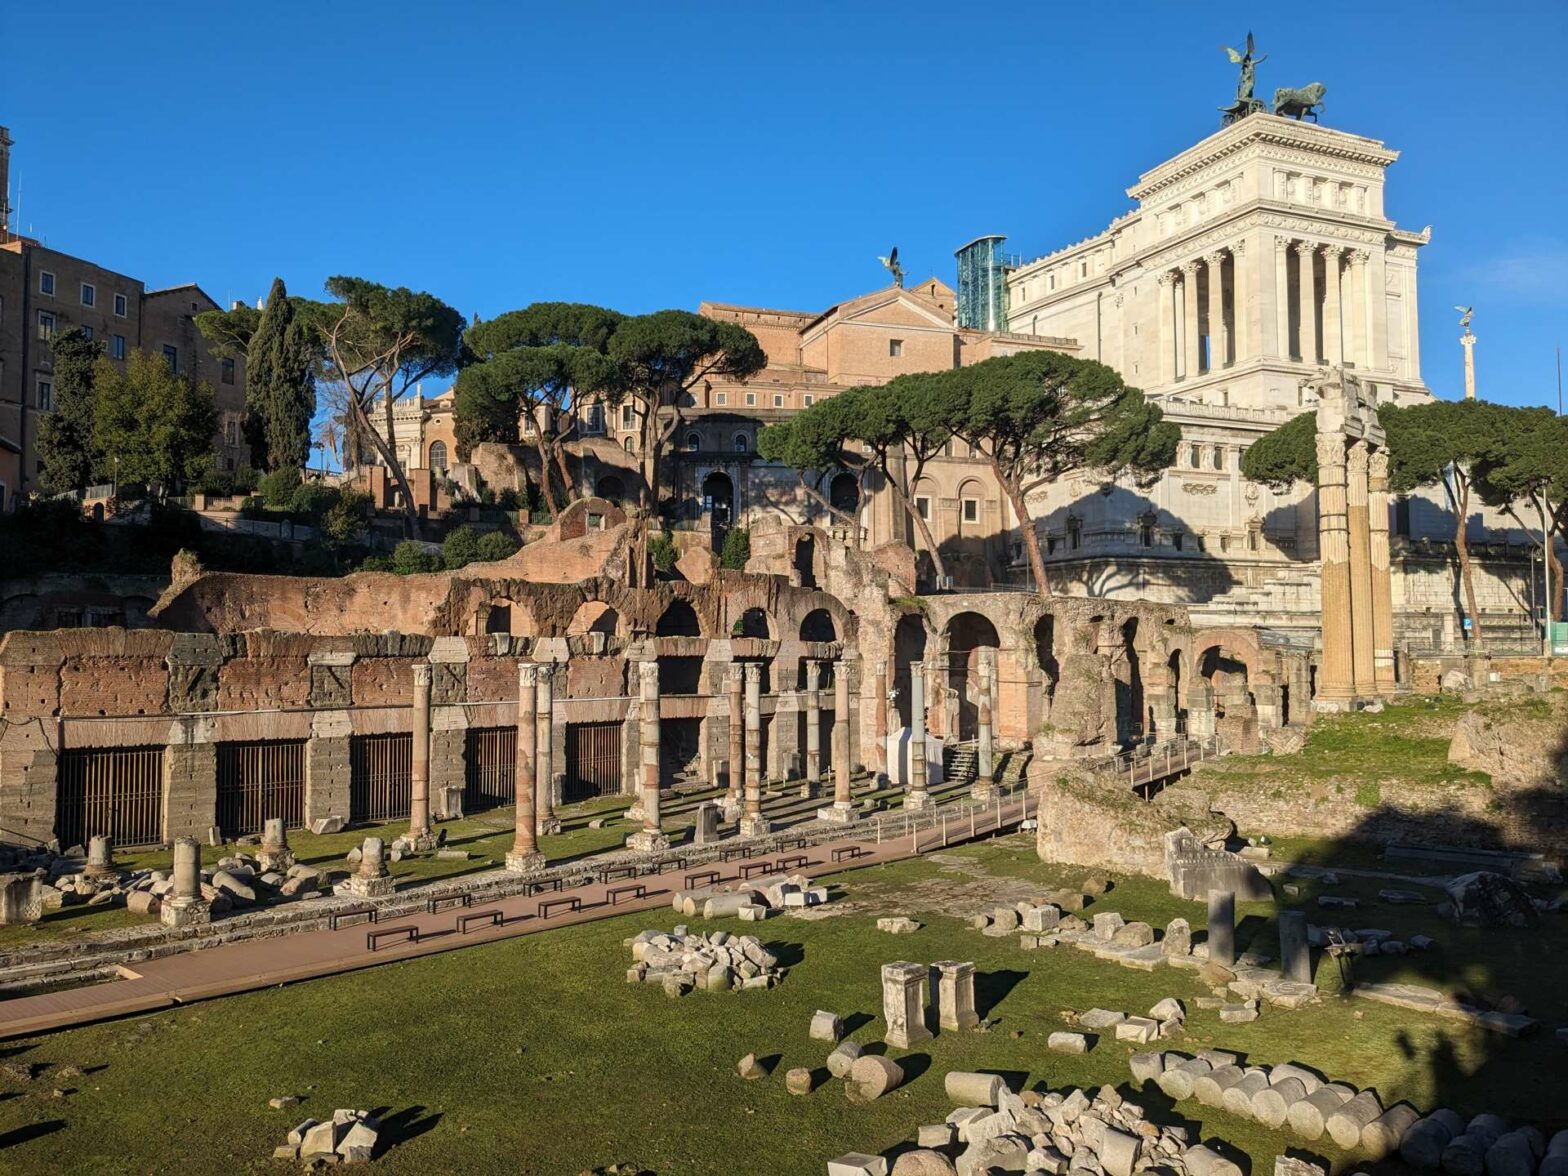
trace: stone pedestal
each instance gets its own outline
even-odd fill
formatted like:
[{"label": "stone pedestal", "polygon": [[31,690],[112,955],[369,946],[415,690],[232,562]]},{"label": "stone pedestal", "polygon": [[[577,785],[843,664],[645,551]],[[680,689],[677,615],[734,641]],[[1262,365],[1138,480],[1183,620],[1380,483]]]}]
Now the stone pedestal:
[{"label": "stone pedestal", "polygon": [[739,835],[743,837],[753,837],[764,836],[774,831],[770,820],[760,815],[754,816],[748,814],[741,817],[739,824]]},{"label": "stone pedestal", "polygon": [[671,845],[670,838],[661,831],[644,828],[633,833],[627,837],[626,844],[627,848],[633,851],[646,853],[657,852],[669,849]]},{"label": "stone pedestal", "polygon": [[884,1016],[887,1027],[884,1039],[889,1046],[906,1050],[916,1043],[931,1039],[934,1035],[926,1025],[924,992],[928,970],[919,963],[900,961],[883,965],[881,970]]},{"label": "stone pedestal", "polygon": [[938,1024],[941,1029],[965,1030],[974,1028],[980,1023],[975,1002],[975,966],[973,962],[939,961],[931,965],[931,987],[935,1000]]},{"label": "stone pedestal", "polygon": [[370,837],[365,839],[362,845],[359,867],[355,874],[349,877],[343,885],[346,892],[359,897],[381,897],[394,893],[396,884],[387,871],[385,860],[385,845],[381,838]]},{"label": "stone pedestal", "polygon": [[542,852],[535,850],[520,852],[514,850],[507,853],[505,857],[505,868],[509,871],[517,873],[533,873],[544,869],[546,865],[546,859]]},{"label": "stone pedestal", "polygon": [[1207,936],[1208,960],[1226,967],[1234,966],[1235,959],[1235,895],[1233,891],[1211,890],[1208,896],[1208,932]]},{"label": "stone pedestal", "polygon": [[89,839],[87,860],[84,873],[91,877],[100,878],[117,876],[119,872],[113,861],[112,842],[110,837],[103,835],[95,835]]},{"label": "stone pedestal", "polygon": [[816,809],[816,819],[823,821],[845,825],[853,824],[857,818],[856,810],[852,802],[835,802],[832,806]]},{"label": "stone pedestal", "polygon": [[288,844],[284,818],[265,818],[261,844],[258,851],[258,864],[261,872],[285,872],[295,864],[295,856]]},{"label": "stone pedestal", "polygon": [[1307,918],[1305,912],[1291,910],[1280,912],[1278,917],[1281,953],[1280,958],[1284,980],[1302,983],[1313,983],[1313,975],[1307,933]]},{"label": "stone pedestal", "polygon": [[694,844],[700,846],[712,844],[719,840],[719,827],[722,810],[718,804],[709,801],[698,804],[695,814]]},{"label": "stone pedestal", "polygon": [[27,925],[37,923],[43,915],[42,884],[36,874],[0,874],[0,925]]},{"label": "stone pedestal", "polygon": [[197,840],[187,837],[176,839],[173,848],[173,887],[162,901],[160,907],[160,920],[164,925],[179,927],[210,923],[210,907],[202,897],[200,860],[202,848]]}]

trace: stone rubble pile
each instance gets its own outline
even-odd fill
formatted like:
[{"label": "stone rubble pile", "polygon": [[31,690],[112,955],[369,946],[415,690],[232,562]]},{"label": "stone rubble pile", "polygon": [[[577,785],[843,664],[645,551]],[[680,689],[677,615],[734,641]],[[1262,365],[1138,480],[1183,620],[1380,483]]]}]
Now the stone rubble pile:
[{"label": "stone rubble pile", "polygon": [[677,891],[672,898],[672,906],[676,912],[686,917],[700,917],[705,919],[738,918],[743,921],[761,921],[778,912],[821,905],[830,901],[827,887],[814,887],[808,877],[796,873],[772,882]]},{"label": "stone rubble pile", "polygon": [[288,1133],[286,1144],[275,1148],[274,1159],[297,1159],[308,1165],[324,1164],[328,1165],[366,1163],[373,1160],[380,1132],[380,1124],[364,1110],[337,1109],[329,1120],[306,1119]]},{"label": "stone rubble pile", "polygon": [[634,963],[627,971],[627,983],[661,984],[666,994],[678,998],[698,988],[713,991],[735,991],[772,988],[782,981],[786,971],[754,935],[733,936],[723,931],[692,935],[683,924],[669,933],[648,929],[624,941],[631,949]]},{"label": "stone rubble pile", "polygon": [[959,1105],[944,1121],[917,1128],[918,1150],[903,1153],[890,1168],[886,1157],[853,1152],[827,1161],[828,1176],[985,1176],[992,1172],[1046,1173],[1055,1176],[1129,1176],[1148,1170],[1183,1176],[1241,1176],[1241,1169],[1214,1149],[1192,1139],[1187,1128],[1150,1123],[1141,1104],[1125,1099],[1110,1085],[1095,1091],[1013,1093],[998,1074],[949,1072],[944,1082],[948,1098]]},{"label": "stone rubble pile", "polygon": [[1342,947],[1344,954],[1368,956],[1380,955],[1401,956],[1414,951],[1430,951],[1436,946],[1435,940],[1423,935],[1412,936],[1407,940],[1396,939],[1392,931],[1378,928],[1354,929],[1309,924],[1307,931],[1309,946],[1316,948],[1325,948],[1338,937],[1337,947]]}]

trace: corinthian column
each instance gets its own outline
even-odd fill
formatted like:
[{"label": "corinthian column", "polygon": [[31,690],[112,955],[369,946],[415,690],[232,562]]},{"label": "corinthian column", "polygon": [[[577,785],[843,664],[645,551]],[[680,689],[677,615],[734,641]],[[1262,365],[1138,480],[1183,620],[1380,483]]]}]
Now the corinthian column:
[{"label": "corinthian column", "polygon": [[1184,359],[1183,377],[1189,380],[1196,379],[1200,370],[1200,344],[1201,326],[1199,318],[1197,273],[1199,264],[1192,260],[1181,267],[1183,278],[1183,336],[1182,347]]},{"label": "corinthian column", "polygon": [[1344,252],[1341,248],[1331,246],[1324,249],[1324,289],[1323,342],[1325,361],[1331,365],[1343,366],[1345,358],[1341,290],[1341,259]]},{"label": "corinthian column", "polygon": [[925,695],[925,677],[923,664],[915,660],[910,666],[910,724],[908,776],[904,807],[916,811],[931,807],[932,801],[928,786],[926,739],[927,735]]},{"label": "corinthian column", "polygon": [[805,662],[806,679],[805,698],[806,732],[805,763],[806,781],[802,791],[803,798],[812,798],[818,794],[821,781],[821,700],[820,683],[821,661],[808,658]]},{"label": "corinthian column", "polygon": [[1209,371],[1217,371],[1228,363],[1228,331],[1225,323],[1223,285],[1223,254],[1217,250],[1204,258],[1208,284],[1208,311],[1207,320],[1209,343]]},{"label": "corinthian column", "polygon": [[535,786],[537,666],[529,663],[519,663],[519,677],[514,768],[515,821],[514,845],[506,857],[506,869],[517,872],[528,872],[542,868],[546,861],[537,846]]},{"label": "corinthian column", "polygon": [[1365,250],[1354,250],[1349,253],[1348,303],[1349,329],[1347,333],[1348,341],[1348,358],[1360,369],[1372,368],[1368,346],[1369,332],[1367,317],[1367,284],[1369,253]]},{"label": "corinthian column", "polygon": [[627,848],[642,852],[653,852],[669,848],[669,838],[662,832],[660,811],[661,741],[658,665],[654,659],[636,662],[639,697],[639,749],[638,768],[643,827],[627,837]]},{"label": "corinthian column", "polygon": [[1291,291],[1289,282],[1288,255],[1290,244],[1287,238],[1275,237],[1274,243],[1275,281],[1275,316],[1276,346],[1274,354],[1281,359],[1290,359],[1294,353],[1291,346],[1289,323],[1290,319]]},{"label": "corinthian column", "polygon": [[1173,271],[1164,271],[1157,275],[1158,299],[1158,312],[1156,336],[1158,351],[1158,376],[1161,384],[1172,383],[1176,378],[1176,334],[1174,322],[1174,284],[1177,277]]},{"label": "corinthian column", "polygon": [[728,728],[729,766],[728,786],[722,803],[725,821],[736,821],[740,818],[743,804],[745,772],[744,745],[744,663],[732,663],[726,681],[726,688],[729,707]]},{"label": "corinthian column", "polygon": [[410,781],[411,787],[410,827],[407,839],[415,850],[423,851],[435,847],[431,831],[429,798],[431,690],[432,668],[427,662],[414,665],[412,745]]},{"label": "corinthian column", "polygon": [[1348,710],[1354,695],[1351,613],[1352,596],[1346,489],[1346,457],[1344,439],[1340,434],[1319,432],[1317,439],[1318,479],[1317,486],[1322,608],[1321,625],[1322,656],[1315,702],[1321,710]]},{"label": "corinthian column", "polygon": [[747,837],[764,835],[771,830],[770,823],[762,816],[761,801],[762,757],[761,750],[761,666],[753,663],[745,665],[745,810],[740,823],[740,835]]},{"label": "corinthian column", "polygon": [[1351,591],[1351,610],[1353,683],[1357,697],[1370,697],[1375,693],[1374,674],[1370,536],[1368,494],[1369,468],[1367,443],[1363,440],[1352,444],[1347,455],[1346,476],[1347,521]]},{"label": "corinthian column", "polygon": [[1238,364],[1256,353],[1255,335],[1257,330],[1251,319],[1250,296],[1253,292],[1254,280],[1252,273],[1252,263],[1247,259],[1246,240],[1242,239],[1231,244],[1232,272],[1231,305],[1234,330],[1233,344],[1234,360]]},{"label": "corinthian column", "polygon": [[1375,685],[1379,694],[1391,693],[1395,686],[1395,668],[1391,590],[1391,563],[1389,537],[1388,454],[1383,448],[1370,452],[1368,463],[1372,629]]},{"label": "corinthian column", "polygon": [[561,823],[554,810],[553,779],[553,679],[557,669],[553,663],[542,663],[537,666],[536,765],[537,828],[540,835],[560,833]]},{"label": "corinthian column", "polygon": [[1306,363],[1316,365],[1322,362],[1322,355],[1318,345],[1317,320],[1317,300],[1314,261],[1317,246],[1306,242],[1297,242],[1294,247],[1298,256],[1299,268],[1298,294],[1299,304],[1298,314],[1301,360]]}]

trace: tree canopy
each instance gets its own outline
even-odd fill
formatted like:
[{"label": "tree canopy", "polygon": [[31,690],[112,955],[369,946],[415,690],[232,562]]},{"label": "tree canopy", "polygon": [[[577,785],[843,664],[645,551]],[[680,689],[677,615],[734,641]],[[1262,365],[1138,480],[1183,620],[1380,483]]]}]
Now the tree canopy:
[{"label": "tree canopy", "polygon": [[245,433],[254,466],[266,470],[300,468],[308,464],[311,422],[315,409],[315,373],[319,351],[319,337],[305,315],[298,314],[281,278],[276,279],[247,346]]},{"label": "tree canopy", "polygon": [[37,449],[40,465],[39,482],[45,493],[60,494],[84,489],[89,484],[98,457],[94,439],[95,375],[102,348],[77,327],[57,334],[49,341],[53,362],[53,411],[43,416],[40,422]]},{"label": "tree canopy", "polygon": [[110,360],[99,358],[94,375],[95,390],[94,443],[99,455],[98,476],[105,481],[113,477],[120,483],[156,484],[166,493],[199,476],[211,466],[216,419],[216,396],[210,385],[197,383],[171,369],[166,359],[138,350],[130,353],[123,374]]}]

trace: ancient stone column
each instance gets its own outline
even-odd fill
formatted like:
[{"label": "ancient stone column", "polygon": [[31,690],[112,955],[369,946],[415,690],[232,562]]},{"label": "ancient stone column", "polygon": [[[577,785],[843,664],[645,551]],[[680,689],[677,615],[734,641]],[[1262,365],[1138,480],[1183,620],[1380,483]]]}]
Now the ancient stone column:
[{"label": "ancient stone column", "polygon": [[363,840],[358,870],[343,883],[348,892],[360,897],[379,897],[394,893],[395,883],[387,869],[385,861],[385,842],[379,837],[368,837]]},{"label": "ancient stone column", "polygon": [[1367,286],[1369,253],[1365,250],[1357,249],[1349,252],[1348,298],[1347,303],[1349,328],[1347,332],[1348,348],[1347,358],[1360,369],[1371,369],[1367,317]]},{"label": "ancient stone column", "polygon": [[102,878],[115,876],[119,872],[113,861],[112,840],[108,835],[95,835],[89,838],[86,864],[83,872],[91,877]]},{"label": "ancient stone column", "polygon": [[1167,270],[1157,275],[1158,299],[1158,313],[1156,337],[1159,350],[1159,377],[1162,384],[1173,382],[1176,377],[1176,363],[1177,337],[1175,327],[1174,290],[1177,274],[1173,271]]},{"label": "ancient stone column", "polygon": [[262,872],[285,872],[295,864],[295,857],[288,843],[286,823],[282,817],[269,817],[264,820],[261,844],[258,850],[258,864]]},{"label": "ancient stone column", "polygon": [[1225,323],[1223,287],[1223,254],[1217,251],[1205,256],[1204,261],[1207,272],[1208,302],[1209,371],[1217,371],[1228,363],[1228,331]]},{"label": "ancient stone column", "polygon": [[805,784],[802,790],[803,799],[819,795],[821,776],[821,713],[820,682],[821,662],[815,659],[807,659],[805,663],[806,682],[805,697],[806,733],[805,762]]},{"label": "ancient stone column", "polygon": [[1305,912],[1294,910],[1280,911],[1278,918],[1281,951],[1280,958],[1284,980],[1302,983],[1313,983],[1313,977],[1307,931],[1307,918]]},{"label": "ancient stone column", "polygon": [[1391,564],[1389,526],[1388,454],[1381,448],[1370,452],[1368,462],[1368,496],[1374,685],[1378,693],[1387,694],[1395,688],[1395,663],[1391,587]]},{"label": "ancient stone column", "polygon": [[971,790],[971,798],[977,801],[991,801],[995,795],[994,734],[994,704],[996,669],[996,650],[982,647],[978,652],[979,682],[977,748],[977,775]]},{"label": "ancient stone column", "polygon": [[764,835],[771,830],[771,824],[762,816],[761,799],[762,767],[761,732],[761,665],[747,664],[745,670],[745,810],[740,823],[740,835],[747,837]]},{"label": "ancient stone column", "polygon": [[1318,475],[1317,487],[1322,604],[1322,657],[1319,668],[1315,705],[1324,710],[1347,710],[1355,694],[1351,617],[1352,593],[1349,532],[1347,515],[1346,458],[1344,439],[1339,433],[1319,433],[1317,441]]},{"label": "ancient stone column", "polygon": [[411,787],[410,827],[407,839],[416,851],[428,850],[434,846],[430,822],[429,788],[430,770],[430,705],[432,669],[428,663],[418,663],[413,668],[414,674],[412,728]]},{"label": "ancient stone column", "polygon": [[886,667],[878,668],[875,679],[874,760],[877,787],[887,787],[889,772],[887,743],[889,735],[888,723],[889,701],[888,676]]},{"label": "ancient stone column", "polygon": [[725,821],[737,821],[741,816],[743,800],[745,772],[744,755],[744,667],[743,663],[732,663],[726,681],[727,698],[729,707],[728,728],[729,760],[727,790],[722,803]]},{"label": "ancient stone column", "polygon": [[165,925],[177,927],[210,923],[210,906],[202,897],[201,878],[201,844],[195,838],[183,837],[175,840],[173,847],[173,888],[163,899],[160,908],[160,921]]},{"label": "ancient stone column", "polygon": [[835,784],[834,802],[830,810],[821,810],[835,815],[831,819],[848,822],[854,819],[852,795],[852,773],[849,720],[851,705],[850,696],[849,667],[847,662],[842,662],[835,668],[834,689],[834,722],[832,734],[833,771]]},{"label": "ancient stone column", "polygon": [[1298,295],[1299,315],[1300,358],[1306,363],[1316,365],[1322,361],[1318,344],[1316,279],[1314,259],[1317,246],[1306,242],[1299,242],[1294,245],[1299,265]]},{"label": "ancient stone column", "polygon": [[1375,685],[1369,502],[1369,453],[1366,441],[1357,441],[1349,448],[1346,466],[1346,491],[1351,597],[1352,661],[1354,692],[1357,697],[1368,698],[1376,693]]},{"label": "ancient stone column", "polygon": [[515,819],[514,845],[506,857],[506,869],[516,872],[530,872],[544,867],[545,858],[538,848],[536,821],[537,666],[531,663],[520,663],[518,667],[518,694],[514,775]]},{"label": "ancient stone column", "polygon": [[1291,290],[1289,281],[1288,254],[1291,244],[1287,238],[1275,237],[1274,241],[1275,263],[1275,327],[1277,343],[1274,355],[1286,360],[1293,355],[1290,337],[1290,320]]},{"label": "ancient stone column", "polygon": [[1189,380],[1197,378],[1200,370],[1200,345],[1201,327],[1198,308],[1199,294],[1197,278],[1198,261],[1189,261],[1181,266],[1183,281],[1183,349],[1184,363],[1182,376]]},{"label": "ancient stone column", "polygon": [[975,1000],[975,966],[973,962],[937,961],[930,967],[930,986],[936,1008],[939,1029],[963,1030],[975,1028],[979,1023]]},{"label": "ancient stone column", "polygon": [[912,662],[909,668],[911,687],[910,707],[911,723],[908,743],[909,765],[904,808],[916,811],[924,810],[933,804],[928,788],[928,777],[926,755],[925,668],[920,662]]},{"label": "ancient stone column", "polygon": [[628,848],[642,852],[654,852],[669,848],[670,841],[661,829],[660,798],[661,770],[660,699],[657,661],[645,660],[637,663],[640,708],[639,717],[639,766],[643,821],[643,828],[627,837]]},{"label": "ancient stone column", "polygon": [[1229,968],[1235,963],[1235,895],[1233,891],[1223,890],[1211,890],[1208,895],[1208,929],[1207,940],[1209,961]]},{"label": "ancient stone column", "polygon": [[555,813],[554,802],[553,745],[553,680],[558,668],[552,663],[540,663],[537,668],[536,739],[535,757],[537,830],[539,835],[558,834],[561,830],[561,822]]},{"label": "ancient stone column", "polygon": [[1216,731],[1215,698],[1213,687],[1206,681],[1200,681],[1189,687],[1186,693],[1187,709],[1187,734],[1189,738],[1199,741],[1212,737]]},{"label": "ancient stone column", "polygon": [[1345,358],[1342,306],[1341,261],[1344,251],[1340,248],[1331,246],[1324,249],[1324,307],[1323,326],[1325,363],[1336,366],[1343,366]]},{"label": "ancient stone column", "polygon": [[930,1039],[934,1036],[925,1023],[925,1008],[924,989],[927,978],[927,969],[919,963],[900,961],[883,965],[881,970],[885,1021],[887,1026],[884,1041],[895,1048],[907,1049],[916,1043]]}]

